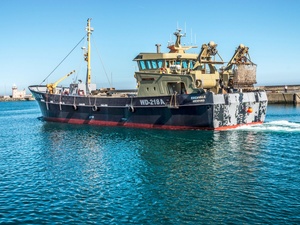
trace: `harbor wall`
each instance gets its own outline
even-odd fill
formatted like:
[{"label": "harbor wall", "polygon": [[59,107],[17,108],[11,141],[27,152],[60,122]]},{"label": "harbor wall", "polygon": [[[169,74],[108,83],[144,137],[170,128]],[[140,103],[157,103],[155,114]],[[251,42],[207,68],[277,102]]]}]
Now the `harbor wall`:
[{"label": "harbor wall", "polygon": [[0,102],[4,102],[19,101],[29,101],[36,100],[31,96],[33,95],[26,95],[26,96],[18,98],[14,98],[11,96],[0,96]]},{"label": "harbor wall", "polygon": [[268,99],[268,103],[271,104],[300,104],[300,85],[278,85],[274,86],[260,86],[259,89],[262,89],[266,91]]}]

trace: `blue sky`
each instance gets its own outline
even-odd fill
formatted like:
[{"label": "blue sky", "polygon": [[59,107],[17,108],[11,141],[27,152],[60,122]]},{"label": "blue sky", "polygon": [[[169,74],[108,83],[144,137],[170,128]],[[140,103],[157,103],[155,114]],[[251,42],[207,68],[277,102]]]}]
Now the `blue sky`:
[{"label": "blue sky", "polygon": [[[40,84],[81,39],[85,34],[86,18],[92,18],[92,26],[95,30],[92,39],[93,50],[92,55],[92,81],[97,83],[97,87],[109,87],[108,77],[116,88],[135,88],[135,80],[133,76],[136,66],[132,59],[140,52],[156,52],[155,44],[162,43],[162,51],[167,51],[167,44],[177,26],[186,31],[187,36],[182,42],[199,46],[212,40],[218,44],[218,50],[224,61],[229,61],[237,46],[241,43],[248,46],[251,58],[257,65],[257,77],[258,85],[290,84],[300,84],[300,1],[294,0],[263,0],[242,1],[238,0],[214,1],[191,0],[187,1],[174,1],[154,0],[149,1],[131,0],[123,1],[112,0],[108,1],[96,0],[0,0],[0,46],[0,94],[11,94],[11,85],[16,84],[19,90],[33,84]],[[85,45],[83,41],[69,58],[52,74],[46,82],[53,82],[75,69],[78,78],[85,79],[85,66],[80,47]],[[74,78],[69,78],[61,83],[68,84]],[[189,51],[195,53],[199,53],[200,48]]]}]

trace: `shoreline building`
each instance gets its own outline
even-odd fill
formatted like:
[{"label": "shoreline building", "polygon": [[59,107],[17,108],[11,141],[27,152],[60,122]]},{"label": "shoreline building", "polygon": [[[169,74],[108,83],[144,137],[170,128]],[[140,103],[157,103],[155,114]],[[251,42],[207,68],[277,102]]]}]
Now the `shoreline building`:
[{"label": "shoreline building", "polygon": [[15,99],[20,98],[25,98],[26,94],[26,90],[24,89],[20,91],[18,90],[16,85],[14,84],[12,87],[12,98],[17,98]]}]

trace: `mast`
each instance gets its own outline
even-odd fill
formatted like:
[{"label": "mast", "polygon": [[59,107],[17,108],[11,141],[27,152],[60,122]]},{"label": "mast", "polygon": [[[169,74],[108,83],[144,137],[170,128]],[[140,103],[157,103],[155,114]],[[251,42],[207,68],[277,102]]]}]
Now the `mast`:
[{"label": "mast", "polygon": [[86,83],[87,87],[91,82],[91,65],[90,67],[91,61],[90,59],[91,55],[90,39],[91,33],[92,33],[94,29],[91,26],[90,28],[90,23],[91,19],[90,17],[87,21],[87,25],[86,29],[87,33],[87,39],[88,47],[86,55],[87,67]]}]

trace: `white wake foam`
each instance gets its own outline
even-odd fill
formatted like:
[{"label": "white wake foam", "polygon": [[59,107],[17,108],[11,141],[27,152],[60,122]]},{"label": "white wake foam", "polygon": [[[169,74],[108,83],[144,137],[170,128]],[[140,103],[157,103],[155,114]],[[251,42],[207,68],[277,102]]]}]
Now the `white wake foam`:
[{"label": "white wake foam", "polygon": [[256,131],[266,131],[285,132],[300,132],[300,123],[291,122],[284,120],[277,120],[279,121],[274,121],[266,122],[260,125],[244,126],[239,127],[235,129],[241,130]]}]

